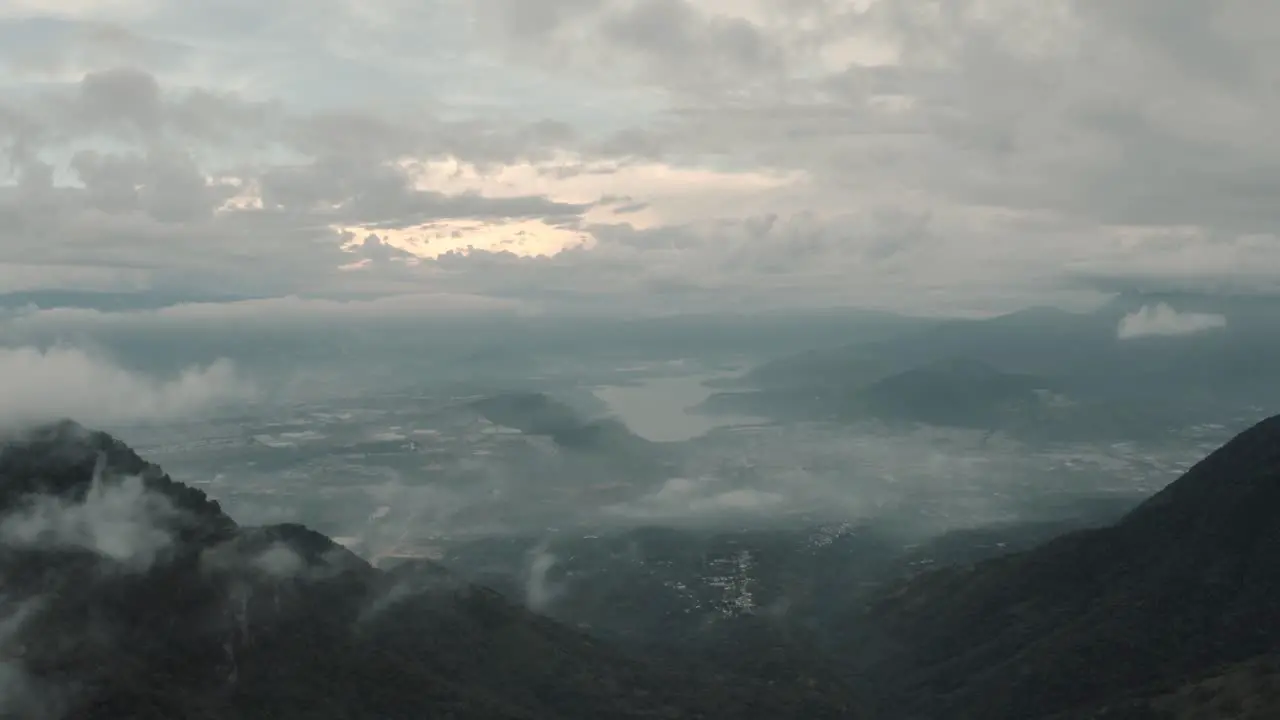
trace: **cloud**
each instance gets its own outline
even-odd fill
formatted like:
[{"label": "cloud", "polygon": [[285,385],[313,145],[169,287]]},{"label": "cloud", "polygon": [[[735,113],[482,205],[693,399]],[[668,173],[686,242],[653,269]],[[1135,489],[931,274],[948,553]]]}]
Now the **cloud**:
[{"label": "cloud", "polygon": [[[1195,273],[1190,264],[1174,265],[1157,242],[1132,247],[1133,229],[1196,228],[1190,244],[1217,267],[1232,254],[1234,238],[1275,226],[1272,186],[1280,145],[1263,134],[1275,97],[1259,100],[1259,63],[1272,54],[1257,29],[1265,11],[1240,3],[1186,3],[1175,11],[1144,1],[1111,11],[1095,3],[948,2],[946,10],[911,0],[890,3],[662,2],[667,32],[625,42],[589,43],[569,55],[546,49],[540,58],[563,73],[600,67],[615,80],[646,62],[640,76],[673,92],[694,94],[680,110],[679,121],[635,136],[658,142],[660,157],[671,157],[712,147],[762,165],[803,170],[815,179],[803,202],[814,212],[893,199],[904,207],[996,209],[1028,230],[970,238],[956,211],[939,214],[931,230],[942,238],[961,234],[972,258],[987,261],[982,274],[1026,298],[1035,290],[1013,286],[1018,270],[1038,265],[1019,248],[1036,248],[1071,272],[1078,261],[1103,272]],[[710,53],[718,41],[698,29],[732,22],[745,23],[766,47],[769,74],[743,66],[738,74],[715,76],[720,88],[737,92],[731,102],[661,69],[672,53],[671,40],[700,36],[699,49]],[[521,10],[546,19],[530,33],[539,38],[596,33],[636,7],[629,3],[541,0]],[[875,263],[856,262],[850,252],[846,274],[861,279],[875,277]],[[493,18],[511,19],[516,13],[505,0],[491,0]],[[899,282],[919,289],[933,280],[907,274]],[[963,296],[977,284],[955,289]],[[516,42],[514,24],[505,39]],[[857,244],[852,231],[843,240]]]},{"label": "cloud", "polygon": [[[740,306],[867,304],[913,311],[988,313],[1066,300],[1085,278],[1134,278],[1151,283],[1275,285],[1259,269],[1279,263],[1280,142],[1271,128],[1280,106],[1266,70],[1280,62],[1279,9],[1247,0],[1168,2],[858,0],[831,2],[788,0],[480,0],[468,3],[339,2],[210,2],[149,2],[27,3],[0,23],[0,153],[0,264],[21,265],[24,286],[64,287],[89,272],[100,285],[211,290],[247,295],[334,295],[358,285],[371,293],[435,292],[526,299],[562,292],[574,305],[662,311]],[[601,195],[625,196],[636,212],[621,213]]]},{"label": "cloud", "polygon": [[[145,328],[160,329],[190,329],[195,327],[246,328],[277,327],[286,323],[314,326],[337,322],[353,323],[411,321],[445,318],[537,314],[540,308],[534,303],[488,296],[446,293],[410,293],[363,299],[331,299],[290,296],[219,302],[185,302],[154,309],[113,311],[79,308],[25,308],[11,313],[6,324],[10,331],[20,336],[24,333]],[[219,364],[218,370],[231,370]]]},{"label": "cloud", "polygon": [[111,567],[136,572],[149,569],[174,540],[165,526],[177,512],[164,495],[149,491],[139,477],[128,477],[116,482],[104,482],[98,470],[91,486],[82,500],[70,502],[56,496],[42,495],[33,498],[28,505],[0,520],[0,541],[10,547],[47,549],[74,548],[92,551],[109,562]]},{"label": "cloud", "polygon": [[549,574],[558,562],[558,557],[549,551],[547,542],[529,549],[529,566],[526,573],[525,592],[525,603],[532,611],[541,612],[546,610],[564,590],[563,586],[551,580]]},{"label": "cloud", "polygon": [[[565,63],[585,72],[595,65],[612,74],[690,93],[730,93],[749,76],[760,82],[784,77],[795,58],[785,40],[740,13],[744,8],[721,12],[707,3],[682,0],[662,0],[640,3],[610,1],[536,0],[527,3],[514,0],[483,0],[474,4],[478,24],[494,33],[499,41],[509,46],[512,56],[533,57],[550,63]],[[688,73],[688,67],[699,67],[699,73]]]},{"label": "cloud", "polygon": [[[931,533],[1020,519],[1042,512],[1060,500],[1027,500],[1023,488],[1038,482],[1066,483],[1081,497],[1114,492],[1144,494],[1168,481],[1163,473],[1174,465],[1161,457],[1158,470],[1144,470],[1145,453],[1123,448],[1062,447],[1044,453],[997,434],[923,426],[910,429],[887,428],[872,422],[850,427],[760,427],[748,433],[730,433],[719,439],[717,452],[708,455],[694,454],[680,467],[680,474],[646,493],[594,508],[590,517],[603,525],[633,526],[648,523],[737,526],[793,522],[882,520],[893,522],[903,534]],[[1189,448],[1191,456],[1203,450]]]},{"label": "cloud", "polygon": [[1139,309],[1122,317],[1117,328],[1117,337],[1122,340],[1153,336],[1182,336],[1195,334],[1227,326],[1227,318],[1220,314],[1188,312],[1179,312],[1165,302],[1152,305],[1145,305]]},{"label": "cloud", "polygon": [[0,595],[0,716],[24,717],[34,720],[54,720],[63,717],[65,710],[64,695],[45,682],[32,676],[21,657],[22,644],[26,641],[24,630],[29,620],[42,609],[44,602],[40,597],[11,602],[7,597]]},{"label": "cloud", "polygon": [[[65,284],[69,268],[113,269],[121,285],[142,275],[144,285],[247,289],[246,294],[284,294],[327,285],[330,291],[345,282],[341,268],[354,262],[348,229],[390,234],[441,222],[495,224],[542,221],[556,227],[572,225],[592,204],[556,202],[540,194],[445,192],[418,186],[401,162],[404,157],[431,158],[437,154],[468,155],[470,163],[517,158],[559,135],[506,124],[499,128],[419,117],[403,121],[352,110],[290,112],[270,100],[248,100],[229,90],[169,86],[151,72],[127,66],[90,71],[75,82],[58,84],[10,108],[0,86],[0,147],[8,147],[9,184],[0,173],[0,263],[25,265],[28,283]],[[392,256],[363,257],[375,264],[391,264]]]},{"label": "cloud", "polygon": [[191,59],[191,48],[185,45],[142,36],[118,24],[95,22],[91,20],[42,15],[40,11],[49,11],[47,6],[43,8],[30,8],[26,17],[4,18],[0,12],[0,54],[8,63],[9,71],[19,78],[37,78],[41,80],[74,79],[86,73],[106,67],[166,66],[171,70],[184,67]]},{"label": "cloud", "polygon": [[699,479],[673,478],[666,481],[658,490],[637,500],[604,508],[604,514],[634,521],[665,520],[716,519],[728,516],[756,516],[787,504],[788,498],[778,492],[751,488],[728,487],[724,481],[716,478],[705,477]]},{"label": "cloud", "polygon": [[204,366],[189,367],[175,377],[159,379],[133,372],[84,350],[70,347],[37,348],[28,346],[0,348],[0,419],[6,425],[70,418],[91,425],[176,419],[209,411],[225,404],[250,400],[255,390],[247,379],[240,377],[230,361],[219,360]]},{"label": "cloud", "polygon": [[299,554],[287,545],[275,543],[251,560],[251,566],[273,578],[290,578],[297,577],[306,567],[306,562]]}]

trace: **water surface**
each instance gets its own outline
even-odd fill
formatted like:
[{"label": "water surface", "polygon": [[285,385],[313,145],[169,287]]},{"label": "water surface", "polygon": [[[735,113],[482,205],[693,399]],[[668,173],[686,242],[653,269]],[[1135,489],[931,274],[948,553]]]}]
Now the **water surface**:
[{"label": "water surface", "polygon": [[592,393],[609,407],[610,412],[627,425],[631,431],[648,440],[660,442],[682,441],[697,438],[716,428],[763,422],[759,418],[725,415],[704,415],[691,411],[717,390],[704,385],[708,381],[727,376],[723,374],[701,374],[697,375],[648,378],[629,385],[600,386],[592,389]]}]

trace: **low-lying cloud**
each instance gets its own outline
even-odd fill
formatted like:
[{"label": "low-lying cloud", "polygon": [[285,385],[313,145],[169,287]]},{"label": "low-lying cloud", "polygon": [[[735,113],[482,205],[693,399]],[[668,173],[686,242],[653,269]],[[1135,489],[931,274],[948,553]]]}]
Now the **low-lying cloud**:
[{"label": "low-lying cloud", "polygon": [[1226,317],[1220,314],[1187,312],[1179,312],[1165,302],[1152,305],[1145,305],[1136,311],[1124,316],[1120,321],[1117,330],[1117,337],[1122,340],[1153,336],[1184,336],[1224,327],[1228,324]]},{"label": "low-lying cloud", "polygon": [[55,496],[39,495],[30,504],[0,521],[0,539],[9,547],[46,548],[75,548],[91,551],[123,570],[145,571],[174,540],[166,528],[167,521],[177,512],[166,497],[149,491],[139,477],[127,477],[118,482],[105,482],[97,476],[83,500],[70,502]]},{"label": "low-lying cloud", "polygon": [[544,542],[529,551],[529,566],[525,586],[525,602],[528,607],[537,612],[544,612],[558,596],[563,592],[564,588],[550,579],[549,574],[558,562],[558,558],[548,550],[548,544]]},{"label": "low-lying cloud", "polygon": [[657,490],[636,500],[603,508],[605,514],[636,521],[707,519],[721,516],[751,514],[770,510],[786,505],[788,498],[781,493],[755,488],[732,487],[719,478],[707,477],[692,479],[678,477],[669,479]]},{"label": "low-lying cloud", "polygon": [[225,404],[250,400],[256,395],[252,383],[240,376],[231,360],[220,359],[206,365],[188,367],[173,377],[155,378],[123,368],[108,359],[75,347],[40,348],[26,346],[0,348],[0,426],[71,418],[88,425],[167,420],[203,413]]},{"label": "low-lying cloud", "polygon": [[339,322],[372,322],[524,315],[538,313],[538,307],[530,302],[461,293],[410,293],[358,299],[334,299],[287,296],[216,302],[185,302],[152,309],[126,310],[103,310],[88,308],[41,308],[30,306],[8,312],[8,324],[16,331],[117,328],[189,328],[202,325],[223,327],[229,324],[242,328],[302,323],[312,325]]},{"label": "low-lying cloud", "polygon": [[0,594],[0,718],[20,717],[35,720],[54,720],[63,716],[60,693],[31,675],[20,656],[25,624],[42,609],[43,599],[38,597],[14,601]]},{"label": "low-lying cloud", "polygon": [[307,563],[296,551],[284,544],[276,543],[271,546],[253,558],[251,564],[253,568],[273,578],[286,579],[296,577],[306,569]]}]

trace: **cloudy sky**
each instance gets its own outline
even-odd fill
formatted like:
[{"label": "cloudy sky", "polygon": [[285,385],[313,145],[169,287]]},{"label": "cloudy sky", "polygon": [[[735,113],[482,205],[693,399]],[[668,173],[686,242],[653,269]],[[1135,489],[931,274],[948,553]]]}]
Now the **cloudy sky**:
[{"label": "cloudy sky", "polygon": [[1031,303],[1076,303],[1117,287],[1273,288],[1280,273],[1280,81],[1280,4],[1253,0],[331,0],[9,0],[0,4],[0,292],[57,288],[331,298],[407,293],[432,308],[695,310],[857,305],[917,312],[991,313]]}]

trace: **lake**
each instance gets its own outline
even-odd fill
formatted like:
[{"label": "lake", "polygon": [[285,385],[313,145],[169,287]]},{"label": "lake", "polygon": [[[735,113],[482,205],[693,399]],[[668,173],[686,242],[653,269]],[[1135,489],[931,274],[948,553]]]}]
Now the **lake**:
[{"label": "lake", "polygon": [[691,411],[717,390],[704,386],[707,381],[728,376],[724,374],[701,374],[699,375],[649,378],[630,385],[604,386],[593,388],[591,393],[608,406],[610,411],[634,433],[650,441],[669,442],[689,440],[703,435],[716,428],[761,423],[761,419],[742,416],[720,415],[702,415]]}]

